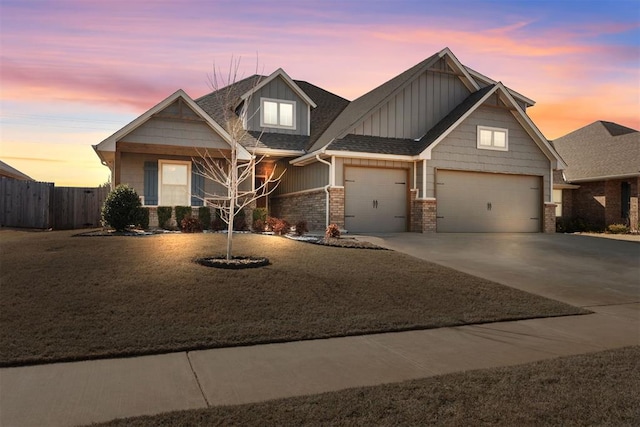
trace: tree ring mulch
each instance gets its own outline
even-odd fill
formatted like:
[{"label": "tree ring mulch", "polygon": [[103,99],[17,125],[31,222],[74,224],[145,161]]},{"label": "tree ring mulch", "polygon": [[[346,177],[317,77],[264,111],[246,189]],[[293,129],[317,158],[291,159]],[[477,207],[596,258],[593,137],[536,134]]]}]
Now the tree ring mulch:
[{"label": "tree ring mulch", "polygon": [[231,260],[227,260],[225,255],[213,257],[199,258],[194,261],[199,264],[208,267],[227,269],[245,269],[262,267],[270,264],[269,259],[264,257],[252,257],[234,256]]}]

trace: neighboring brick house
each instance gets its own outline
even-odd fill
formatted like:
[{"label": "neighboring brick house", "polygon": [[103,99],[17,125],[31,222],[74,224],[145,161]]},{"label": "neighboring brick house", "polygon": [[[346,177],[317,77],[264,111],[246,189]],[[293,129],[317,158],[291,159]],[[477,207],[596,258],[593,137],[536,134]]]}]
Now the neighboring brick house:
[{"label": "neighboring brick house", "polygon": [[[239,155],[245,159],[252,154],[268,156],[254,172],[254,185],[259,185],[268,169],[287,170],[277,188],[263,203],[273,215],[295,222],[306,219],[311,229],[320,230],[332,222],[351,232],[532,232],[555,232],[555,206],[552,199],[553,173],[566,165],[525,112],[534,101],[461,64],[447,47],[385,83],[351,102],[309,83],[291,79],[281,68],[268,76],[251,76],[220,90],[193,100],[181,89],[93,148],[104,163],[112,170],[113,184],[128,183],[136,189],[148,206],[185,204],[202,205],[202,195],[222,190],[197,174],[191,160],[205,149],[211,156],[221,158],[229,150],[230,136],[224,129],[230,110],[234,120],[241,120],[248,132]],[[233,105],[225,112],[224,105]]]},{"label": "neighboring brick house", "polygon": [[640,132],[612,122],[597,121],[553,141],[552,143],[567,165],[563,173],[556,172],[554,182],[554,199],[558,206],[556,215],[567,221],[571,221],[591,229],[603,229],[610,224],[626,224],[633,231],[638,231],[639,213],[638,207],[640,180]]}]

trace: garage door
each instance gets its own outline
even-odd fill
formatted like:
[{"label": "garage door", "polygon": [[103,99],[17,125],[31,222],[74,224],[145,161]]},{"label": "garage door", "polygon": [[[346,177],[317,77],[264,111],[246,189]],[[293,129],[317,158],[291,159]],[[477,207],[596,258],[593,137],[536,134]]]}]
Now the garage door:
[{"label": "garage door", "polygon": [[345,167],[345,228],[352,233],[399,232],[407,231],[407,171],[402,169],[387,169],[352,167]]},{"label": "garage door", "polygon": [[438,170],[436,178],[437,232],[541,232],[542,198],[541,177],[532,176]]}]

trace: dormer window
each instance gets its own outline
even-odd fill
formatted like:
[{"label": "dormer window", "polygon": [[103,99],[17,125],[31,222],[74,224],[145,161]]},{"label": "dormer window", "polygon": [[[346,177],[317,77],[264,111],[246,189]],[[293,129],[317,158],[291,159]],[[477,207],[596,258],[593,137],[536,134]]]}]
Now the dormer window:
[{"label": "dormer window", "polygon": [[289,129],[293,130],[296,129],[296,119],[295,115],[296,109],[296,102],[266,98],[261,98],[261,126],[265,127]]}]

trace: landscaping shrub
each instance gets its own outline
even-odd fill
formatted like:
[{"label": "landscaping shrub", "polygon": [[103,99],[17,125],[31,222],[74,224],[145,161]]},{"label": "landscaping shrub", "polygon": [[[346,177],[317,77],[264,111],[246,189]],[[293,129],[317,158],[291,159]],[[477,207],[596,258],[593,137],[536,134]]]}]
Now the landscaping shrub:
[{"label": "landscaping shrub", "polygon": [[265,224],[263,220],[259,219],[253,221],[252,227],[253,231],[259,233],[263,232],[265,229]]},{"label": "landscaping shrub", "polygon": [[226,225],[225,223],[222,219],[220,215],[220,211],[219,209],[215,209],[215,215],[214,219],[211,224],[211,229],[214,231],[219,231],[224,230],[226,229]]},{"label": "landscaping shrub", "polygon": [[188,216],[191,216],[192,212],[192,210],[190,206],[176,206],[175,209],[175,214],[176,224],[181,225],[184,218]]},{"label": "landscaping shrub", "polygon": [[233,228],[233,230],[238,231],[242,231],[246,230],[248,226],[247,225],[245,213],[244,209],[239,209],[236,213],[234,217]]},{"label": "landscaping shrub", "polygon": [[290,224],[285,220],[274,217],[267,217],[266,221],[268,230],[273,232],[278,235],[280,235],[288,233],[290,229]]},{"label": "landscaping shrub", "polygon": [[140,207],[138,211],[138,220],[136,225],[142,229],[147,230],[149,227],[149,219],[150,217],[149,208],[144,207]]},{"label": "landscaping shrub", "polygon": [[211,226],[211,211],[209,207],[207,206],[203,206],[198,208],[198,218],[200,221],[202,225],[203,229],[208,230]]},{"label": "landscaping shrub", "polygon": [[160,228],[167,229],[170,227],[170,222],[172,211],[172,207],[168,206],[159,206],[157,209],[158,219],[158,223]]},{"label": "landscaping shrub", "polygon": [[123,231],[132,225],[136,225],[139,221],[139,212],[141,208],[141,203],[139,197],[134,189],[124,184],[120,184],[113,190],[109,193],[102,207],[102,219],[104,223],[112,227],[117,231]]},{"label": "landscaping shrub", "polygon": [[308,229],[307,222],[303,220],[299,221],[295,224],[295,231],[296,235],[301,236],[308,232],[309,231]]},{"label": "landscaping shrub", "polygon": [[264,224],[267,218],[267,209],[265,208],[255,208],[252,214],[252,218],[253,222],[258,221],[256,220],[261,220]]},{"label": "landscaping shrub", "polygon": [[325,238],[339,238],[341,234],[340,231],[339,227],[335,224],[330,224],[327,228],[325,234]]},{"label": "landscaping shrub", "polygon": [[607,227],[606,231],[609,233],[614,234],[628,234],[629,232],[629,227],[628,227],[624,224],[612,224]]},{"label": "landscaping shrub", "polygon": [[181,227],[181,231],[185,233],[195,233],[203,231],[203,225],[199,218],[193,217],[189,215],[184,217],[180,223]]}]

